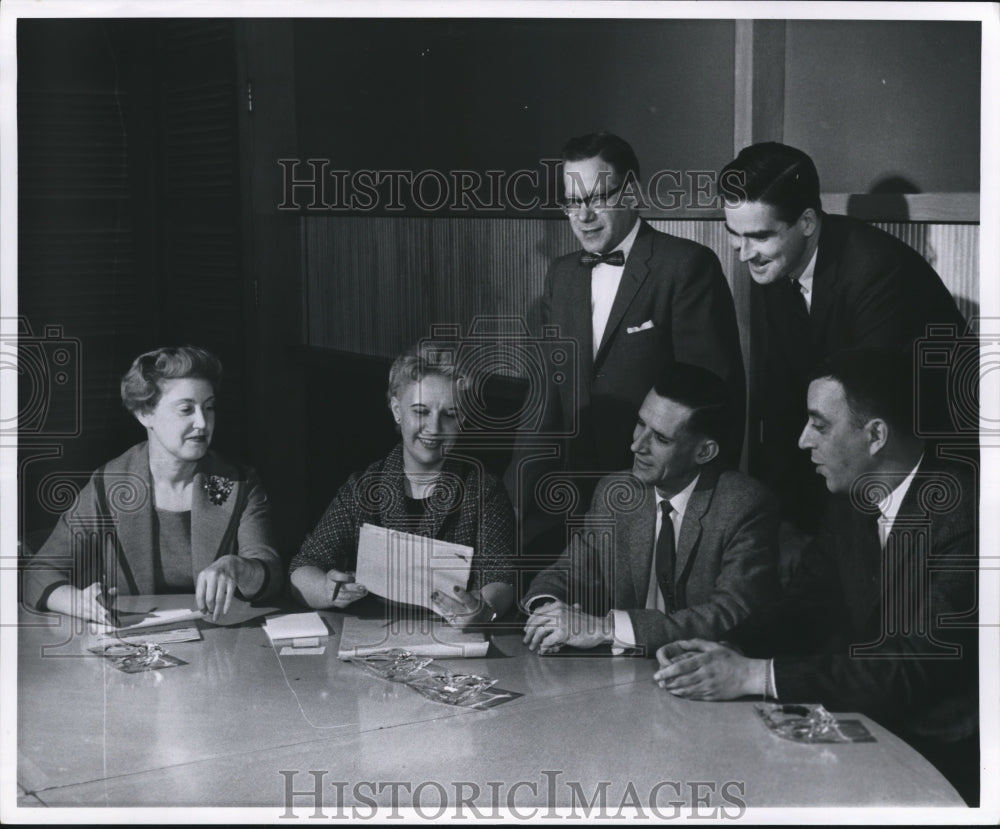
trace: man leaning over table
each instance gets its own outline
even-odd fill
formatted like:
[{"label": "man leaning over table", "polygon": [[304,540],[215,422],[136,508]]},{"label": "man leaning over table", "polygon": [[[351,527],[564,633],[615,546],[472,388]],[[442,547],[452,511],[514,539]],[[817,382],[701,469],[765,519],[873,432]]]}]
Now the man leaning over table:
[{"label": "man leaning over table", "polygon": [[[748,434],[761,436],[759,446],[751,446],[751,467],[780,499],[783,516],[805,533],[814,534],[828,496],[796,442],[805,418],[804,404],[811,373],[826,357],[845,349],[867,347],[903,347],[927,335],[928,326],[953,330],[952,339],[963,334],[966,325],[947,287],[923,256],[896,237],[859,219],[822,211],[819,176],[813,160],[804,151],[773,141],[746,146],[720,173],[719,184],[730,241],[754,282],[752,292],[760,297],[753,313],[761,312],[762,343],[757,400],[760,422],[752,424]],[[942,384],[939,394],[926,396],[924,414],[940,429],[950,430],[949,419],[932,404],[947,393]],[[931,374],[946,375],[932,368],[923,381],[931,383]]]},{"label": "man leaning over table", "polygon": [[599,482],[581,531],[573,534],[568,548],[557,561],[534,579],[523,603],[530,615],[525,628],[525,643],[544,654],[568,645],[584,649],[609,643],[614,650],[638,647],[650,657],[661,644],[694,636],[715,637],[744,619],[752,610],[776,598],[777,503],[763,487],[742,473],[725,468],[719,458],[731,429],[732,406],[724,382],[708,370],[681,362],[664,366],[641,405],[633,433],[631,470],[606,476]]},{"label": "man leaning over table", "polygon": [[899,735],[922,753],[948,778],[970,805],[978,804],[979,776],[977,629],[976,625],[977,493],[972,464],[936,457],[912,431],[914,400],[910,357],[895,351],[869,349],[836,354],[817,374],[808,387],[808,420],[798,440],[833,494],[824,522],[781,602],[757,611],[715,643],[697,639],[666,644],[657,654],[661,667],[654,676],[661,688],[687,699],[722,700],[748,695],[768,696],[787,701],[821,703],[835,711],[861,711]]}]

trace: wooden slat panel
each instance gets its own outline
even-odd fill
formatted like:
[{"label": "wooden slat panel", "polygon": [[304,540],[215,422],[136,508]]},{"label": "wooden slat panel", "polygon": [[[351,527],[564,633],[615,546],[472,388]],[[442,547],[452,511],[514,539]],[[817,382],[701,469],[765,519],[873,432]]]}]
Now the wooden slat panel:
[{"label": "wooden slat panel", "polygon": [[[307,344],[373,356],[392,357],[403,347],[430,333],[432,325],[457,325],[465,333],[476,316],[520,316],[534,331],[540,321],[539,300],[548,263],[576,246],[567,222],[538,219],[455,219],[359,217],[308,217],[301,219]],[[979,227],[975,225],[884,223],[880,226],[904,240],[932,262],[968,317],[978,304]],[[650,223],[657,229],[705,244],[719,256],[734,296],[744,352],[749,353],[749,276],[734,256],[721,221],[654,220]]]},{"label": "wooden slat panel", "polygon": [[980,230],[979,225],[903,223],[874,223],[879,227],[896,236],[921,253],[939,273],[944,283],[955,297],[959,308],[967,320],[979,315],[979,246]]}]

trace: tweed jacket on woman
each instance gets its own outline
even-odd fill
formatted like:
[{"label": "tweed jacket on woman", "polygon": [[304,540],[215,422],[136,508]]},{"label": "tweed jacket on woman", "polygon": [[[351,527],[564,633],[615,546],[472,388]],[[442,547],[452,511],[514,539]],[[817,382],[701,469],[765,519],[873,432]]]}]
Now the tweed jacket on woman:
[{"label": "tweed jacket on woman", "polygon": [[315,528],[291,562],[290,571],[309,564],[323,570],[355,571],[360,528],[365,523],[473,547],[474,552],[468,589],[475,589],[494,582],[516,583],[513,556],[514,538],[514,515],[507,495],[496,478],[473,464],[454,458],[446,459],[423,516],[415,517],[406,512],[402,444],[398,444],[385,459],[372,465],[362,473],[352,475],[338,492]]}]

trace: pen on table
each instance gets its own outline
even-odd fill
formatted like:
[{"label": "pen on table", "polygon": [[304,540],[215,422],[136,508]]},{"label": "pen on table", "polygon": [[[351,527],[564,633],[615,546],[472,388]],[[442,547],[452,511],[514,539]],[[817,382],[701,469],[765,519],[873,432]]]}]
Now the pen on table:
[{"label": "pen on table", "polygon": [[114,627],[119,627],[119,621],[114,601],[116,590],[108,590],[105,585],[101,582],[101,591],[96,595],[96,600],[100,606],[104,608],[109,619]]}]

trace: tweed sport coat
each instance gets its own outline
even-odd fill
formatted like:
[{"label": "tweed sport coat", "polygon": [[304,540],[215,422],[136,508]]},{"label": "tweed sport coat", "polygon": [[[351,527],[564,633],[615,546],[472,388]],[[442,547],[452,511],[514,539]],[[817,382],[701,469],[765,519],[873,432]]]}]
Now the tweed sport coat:
[{"label": "tweed sport coat", "polygon": [[777,599],[777,503],[763,487],[743,474],[713,464],[702,470],[685,511],[677,543],[674,576],[675,608],[666,614],[645,607],[652,569],[657,506],[653,488],[640,484],[626,472],[607,476],[598,484],[582,529],[560,558],[533,580],[524,602],[545,594],[570,603],[579,601],[586,611],[601,616],[613,609],[628,611],[638,645],[651,657],[659,646],[675,640],[695,637],[716,639],[755,610]]}]

